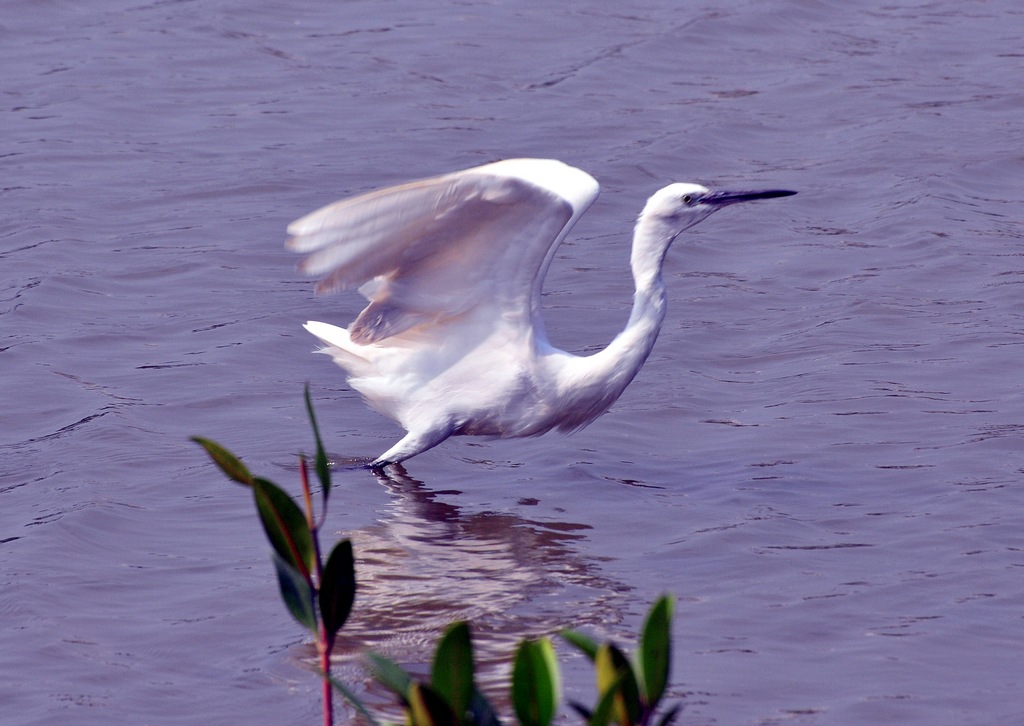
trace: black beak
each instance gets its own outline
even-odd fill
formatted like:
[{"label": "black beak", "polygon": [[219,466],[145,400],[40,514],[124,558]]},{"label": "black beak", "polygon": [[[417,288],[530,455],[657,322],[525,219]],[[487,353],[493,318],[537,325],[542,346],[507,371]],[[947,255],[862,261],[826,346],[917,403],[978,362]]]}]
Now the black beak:
[{"label": "black beak", "polygon": [[701,203],[722,206],[740,202],[753,201],[763,199],[791,196],[798,192],[787,190],[736,191],[729,191],[719,190],[707,193],[700,200]]}]

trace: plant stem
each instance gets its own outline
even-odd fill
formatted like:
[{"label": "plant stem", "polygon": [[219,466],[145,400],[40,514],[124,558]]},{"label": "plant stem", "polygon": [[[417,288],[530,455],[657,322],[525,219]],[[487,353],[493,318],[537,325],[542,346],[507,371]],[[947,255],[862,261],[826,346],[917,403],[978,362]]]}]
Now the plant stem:
[{"label": "plant stem", "polygon": [[307,517],[307,522],[311,531],[316,532],[316,527],[314,520],[311,491],[309,482],[308,471],[308,464],[305,456],[300,453],[300,478],[302,489],[304,503]]},{"label": "plant stem", "polygon": [[300,455],[300,476],[306,513],[307,523],[311,533],[315,556],[316,576],[316,584],[318,591],[322,576],[321,552],[318,535],[319,527],[316,523],[313,510],[311,491],[309,483],[307,460],[304,455]]},{"label": "plant stem", "polygon": [[[331,663],[330,658],[334,640],[329,636],[322,618],[318,618],[317,647],[322,678],[322,694],[324,717],[324,726],[333,726],[333,691],[330,681],[330,675]],[[304,455],[300,455],[300,477],[307,520],[312,536],[312,540],[315,554],[316,576],[316,586],[318,593],[323,576],[323,568],[321,558],[318,531],[313,511],[311,491],[309,483],[307,459]]]},{"label": "plant stem", "polygon": [[322,678],[323,722],[324,726],[333,726],[333,691],[330,680],[330,657],[331,645],[328,641],[326,630],[321,622],[319,630],[318,648]]}]

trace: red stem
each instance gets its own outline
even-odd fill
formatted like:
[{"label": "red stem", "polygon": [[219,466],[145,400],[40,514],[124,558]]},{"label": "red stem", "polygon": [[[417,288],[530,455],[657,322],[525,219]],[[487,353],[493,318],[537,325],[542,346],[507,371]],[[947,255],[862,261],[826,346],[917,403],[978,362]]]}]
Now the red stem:
[{"label": "red stem", "polygon": [[314,533],[316,528],[314,520],[311,491],[309,482],[307,461],[305,456],[300,454],[300,477],[308,525]]},{"label": "red stem", "polygon": [[320,664],[322,672],[322,687],[324,715],[323,722],[325,726],[333,726],[333,689],[329,678],[331,665],[330,661],[331,645],[327,640],[327,634],[322,622],[319,629],[319,636],[318,649],[320,656]]},{"label": "red stem", "polygon": [[[319,657],[322,680],[322,695],[324,714],[323,726],[333,726],[333,690],[330,680],[331,663],[330,658],[333,645],[329,638],[321,617],[318,626],[317,648]],[[317,595],[322,578],[322,567],[318,534],[318,527],[315,522],[308,473],[308,465],[305,456],[300,455],[300,476],[308,525],[311,531],[315,554],[316,580]]]}]

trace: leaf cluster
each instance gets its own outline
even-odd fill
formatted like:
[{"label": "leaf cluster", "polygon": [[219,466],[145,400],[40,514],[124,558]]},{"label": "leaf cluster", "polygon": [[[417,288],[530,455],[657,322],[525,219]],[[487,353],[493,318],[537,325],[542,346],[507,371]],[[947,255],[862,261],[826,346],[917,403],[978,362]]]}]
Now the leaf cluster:
[{"label": "leaf cluster", "polygon": [[[656,712],[667,687],[670,669],[672,597],[662,596],[653,605],[643,625],[636,657],[632,661],[612,642],[599,643],[576,631],[563,631],[562,638],[585,654],[594,665],[598,694],[597,702],[591,708],[575,702],[570,704],[588,726],[667,726],[675,721],[681,707],[677,704],[656,718]],[[476,687],[469,623],[459,621],[450,626],[439,642],[434,655],[429,681],[420,681],[387,657],[371,653],[368,657],[374,677],[398,697],[405,711],[407,726],[500,726],[501,721],[487,699]],[[521,641],[514,656],[511,680],[511,700],[518,723],[522,726],[549,726],[557,714],[560,689],[560,670],[551,639]]]},{"label": "leaf cluster", "polygon": [[[495,709],[476,685],[470,626],[466,621],[458,621],[449,626],[438,643],[433,659],[429,682],[424,682],[413,677],[400,666],[382,655],[371,653],[367,656],[374,677],[397,696],[405,708],[407,726],[500,726],[501,722]],[[513,706],[519,723],[523,726],[548,726],[556,715],[559,689],[559,670],[551,640],[545,639],[520,642],[515,656],[511,685]]]},{"label": "leaf cluster", "polygon": [[563,631],[562,637],[587,656],[594,665],[598,696],[597,702],[592,709],[575,702],[571,704],[589,726],[646,726],[650,724],[665,726],[674,722],[681,706],[677,703],[655,721],[655,713],[668,685],[671,662],[671,624],[674,602],[670,596],[664,594],[652,606],[642,626],[637,652],[633,661],[611,641],[600,644],[576,631]]}]

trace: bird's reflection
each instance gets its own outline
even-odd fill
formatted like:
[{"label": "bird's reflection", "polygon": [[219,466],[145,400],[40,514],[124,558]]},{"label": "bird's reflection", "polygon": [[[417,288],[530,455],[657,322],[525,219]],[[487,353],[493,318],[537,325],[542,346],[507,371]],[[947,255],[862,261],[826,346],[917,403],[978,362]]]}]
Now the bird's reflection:
[{"label": "bird's reflection", "polygon": [[[356,555],[358,590],[353,615],[341,633],[337,649],[343,662],[367,649],[384,653],[414,671],[425,671],[435,643],[446,625],[462,618],[472,622],[475,653],[481,684],[505,682],[514,646],[521,638],[546,636],[566,627],[608,626],[618,622],[627,588],[599,574],[596,562],[578,554],[572,544],[585,538],[589,525],[569,522],[532,521],[508,512],[466,512],[445,498],[460,492],[433,490],[396,465],[374,474],[393,496],[376,524],[343,535],[352,537]],[[366,477],[366,471],[350,475]]]}]

